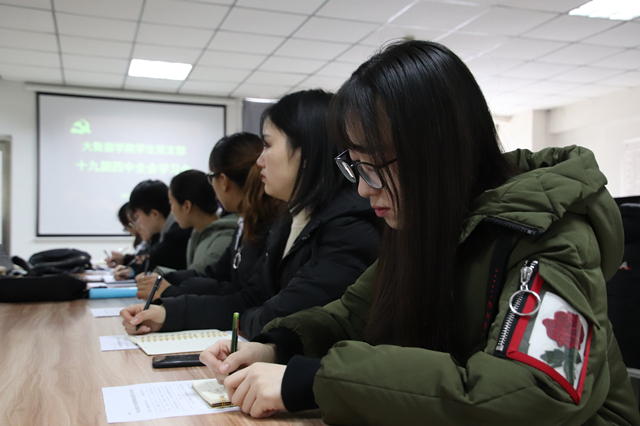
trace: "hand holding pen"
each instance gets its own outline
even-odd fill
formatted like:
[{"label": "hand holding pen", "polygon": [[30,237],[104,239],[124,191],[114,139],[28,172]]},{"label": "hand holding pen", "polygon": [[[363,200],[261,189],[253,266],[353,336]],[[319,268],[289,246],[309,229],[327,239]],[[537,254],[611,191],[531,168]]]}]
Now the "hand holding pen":
[{"label": "hand holding pen", "polygon": [[[143,311],[144,311],[148,310],[151,303],[159,285],[162,279],[162,275],[159,275],[156,280],[148,298],[143,309]],[[140,327],[139,323],[137,326],[136,324],[136,331],[138,331]]]}]

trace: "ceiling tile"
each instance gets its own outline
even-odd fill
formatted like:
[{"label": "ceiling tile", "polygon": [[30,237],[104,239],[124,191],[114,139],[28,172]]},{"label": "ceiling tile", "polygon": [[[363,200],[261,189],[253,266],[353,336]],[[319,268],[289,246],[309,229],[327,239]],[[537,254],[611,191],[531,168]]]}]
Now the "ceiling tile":
[{"label": "ceiling tile", "polygon": [[271,56],[264,64],[261,65],[260,70],[264,71],[287,72],[307,74],[315,72],[319,68],[324,65],[327,61],[321,60],[287,58]]},{"label": "ceiling tile", "polygon": [[156,23],[213,29],[218,26],[230,8],[225,6],[209,4],[185,2],[178,2],[170,0],[154,0],[152,1],[146,1],[142,17],[142,22]]},{"label": "ceiling tile", "polygon": [[294,13],[307,14],[311,14],[320,7],[325,0],[269,0],[268,2],[263,0],[238,0],[236,5],[240,7],[245,7]]},{"label": "ceiling tile", "polygon": [[579,43],[577,44],[573,44],[537,59],[540,61],[564,64],[583,65],[589,64],[614,54],[620,52],[621,48],[588,45]]},{"label": "ceiling tile", "polygon": [[183,82],[183,81],[161,79],[134,77],[127,76],[125,84],[125,90],[149,90],[171,92],[176,92],[177,90]]},{"label": "ceiling tile", "polygon": [[245,83],[238,89],[232,93],[232,96],[238,98],[250,97],[269,98],[275,99],[280,97],[287,93],[292,86],[272,86],[253,84],[247,84]]},{"label": "ceiling tile", "polygon": [[281,73],[261,71],[255,71],[246,81],[247,84],[267,85],[282,86],[292,87],[296,85],[307,76],[303,74],[297,74]]},{"label": "ceiling tile", "polygon": [[439,43],[443,44],[455,52],[459,51],[472,51],[477,53],[495,48],[508,42],[510,39],[506,37],[486,36],[475,34],[469,34],[458,32],[449,35],[443,38],[438,39]]},{"label": "ceiling tile", "polygon": [[594,66],[606,68],[619,68],[623,69],[636,70],[640,69],[640,49],[631,49],[612,56],[606,58],[593,64]]},{"label": "ceiling tile", "polygon": [[179,91],[179,93],[189,94],[222,96],[225,97],[237,86],[237,83],[221,82],[190,81],[186,81]]},{"label": "ceiling tile", "polygon": [[192,3],[207,3],[214,4],[231,6],[236,1],[234,0],[175,0],[173,1]]},{"label": "ceiling tile", "polygon": [[489,54],[493,57],[520,60],[532,60],[567,46],[567,43],[547,41],[534,40],[519,38],[515,38],[492,50]]},{"label": "ceiling tile", "polygon": [[487,12],[488,7],[471,3],[462,3],[458,4],[430,1],[423,1],[417,3],[393,21],[394,25],[414,26],[434,30],[438,29],[443,30],[448,30],[455,29],[464,23],[477,16]]},{"label": "ceiling tile", "polygon": [[208,30],[192,28],[185,28],[172,26],[153,24],[141,23],[139,27],[138,34],[136,40],[143,43],[170,46],[174,46],[200,48],[204,48],[214,34],[214,30]]},{"label": "ceiling tile", "polygon": [[31,32],[8,29],[0,28],[0,46],[5,47],[34,50],[49,51],[58,52],[58,46],[56,38],[54,34],[48,34],[36,32]]},{"label": "ceiling tile", "polygon": [[54,33],[54,29],[53,16],[51,12],[42,10],[28,9],[19,7],[0,5],[0,27],[24,30],[31,30],[41,32]]},{"label": "ceiling tile", "polygon": [[208,49],[234,52],[238,52],[262,54],[268,54],[274,51],[282,42],[286,38],[278,36],[272,36],[248,34],[222,31],[218,31]]},{"label": "ceiling tile", "polygon": [[487,97],[502,93],[508,92],[526,87],[536,83],[536,79],[521,79],[505,77],[497,77],[491,79],[483,80],[480,85],[485,96]]},{"label": "ceiling tile", "polygon": [[59,68],[32,67],[0,63],[0,77],[5,80],[34,82],[51,83],[62,84],[62,77]]},{"label": "ceiling tile", "polygon": [[233,8],[220,28],[228,30],[273,35],[288,36],[303,23],[307,17],[300,15],[245,9]]},{"label": "ceiling tile", "polygon": [[63,55],[62,58],[65,71],[70,70],[89,71],[118,74],[122,77],[127,73],[130,61],[126,59],[102,58],[73,55]]},{"label": "ceiling tile", "polygon": [[219,67],[232,68],[251,70],[255,69],[259,64],[263,62],[267,55],[256,55],[237,53],[224,52],[209,50],[203,54],[198,63],[199,65]]},{"label": "ceiling tile", "polygon": [[554,18],[556,14],[545,12],[513,9],[502,7],[495,7],[490,9],[487,13],[479,17],[461,28],[464,31],[468,31],[479,32],[496,35],[510,35],[515,36],[523,33]]},{"label": "ceiling tile", "polygon": [[552,80],[586,83],[591,83],[606,79],[622,73],[620,70],[589,67],[580,67],[552,77]]},{"label": "ceiling tile", "polygon": [[488,97],[489,104],[492,104],[494,102],[508,102],[517,105],[521,105],[536,99],[540,99],[542,96],[541,94],[529,93],[524,93],[518,92],[512,91],[514,92],[501,93],[493,97]]},{"label": "ceiling tile", "polygon": [[57,12],[56,17],[59,33],[63,35],[80,36],[85,37],[124,41],[133,41],[137,24],[133,22],[119,20],[90,17],[84,16],[70,15],[65,13]]},{"label": "ceiling tile", "polygon": [[316,73],[319,74],[317,75],[336,77],[344,79],[350,77],[353,72],[357,69],[358,65],[350,63],[331,62],[326,66]]},{"label": "ceiling tile", "polygon": [[576,103],[582,101],[582,99],[578,97],[559,95],[553,95],[549,96],[546,96],[542,98],[536,99],[527,104],[528,109],[540,110],[544,110],[551,109]]},{"label": "ceiling tile", "polygon": [[29,65],[43,67],[60,67],[59,53],[54,53],[30,51],[17,49],[5,48],[0,48],[0,63],[10,64]]},{"label": "ceiling tile", "polygon": [[136,59],[140,59],[171,62],[179,62],[191,64],[194,64],[201,51],[198,49],[155,46],[138,43],[134,48],[132,57]]},{"label": "ceiling tile", "polygon": [[627,72],[616,76],[612,78],[601,80],[599,84],[620,86],[631,87],[640,86],[640,71],[629,71]]},{"label": "ceiling tile", "polygon": [[195,80],[208,82],[215,81],[233,83],[239,83],[245,79],[249,75],[250,71],[246,70],[233,69],[208,67],[200,65],[198,65],[189,73],[188,81],[195,81]]},{"label": "ceiling tile", "polygon": [[377,24],[348,21],[344,21],[326,18],[312,17],[293,35],[297,38],[306,38],[316,40],[330,41],[350,43],[356,42],[370,33],[378,27]]},{"label": "ceiling tile", "polygon": [[529,0],[499,0],[498,3],[502,5],[516,8],[531,9],[545,11],[567,13],[571,10],[584,4],[589,0],[537,0],[533,1]]},{"label": "ceiling tile", "polygon": [[521,66],[511,69],[505,74],[510,77],[524,78],[543,79],[565,72],[575,67],[572,66],[534,62],[526,63]]},{"label": "ceiling tile", "polygon": [[562,41],[578,41],[594,35],[613,26],[618,25],[617,21],[605,19],[598,19],[575,16],[562,15],[552,21],[538,27],[526,33],[526,37]]},{"label": "ceiling tile", "polygon": [[316,16],[374,22],[383,23],[403,10],[411,1],[406,0],[394,0],[376,1],[373,5],[371,0],[329,0],[316,14]]},{"label": "ceiling tile", "polygon": [[326,42],[305,40],[295,39],[291,38],[286,40],[284,44],[274,53],[275,55],[299,58],[331,60],[343,52],[350,48],[350,44]]},{"label": "ceiling tile", "polygon": [[342,62],[346,62],[356,64],[360,64],[367,60],[374,54],[378,51],[378,47],[374,47],[366,45],[355,45],[335,60]]},{"label": "ceiling tile", "polygon": [[298,85],[295,89],[298,90],[313,89],[320,88],[330,92],[336,92],[339,87],[343,84],[345,80],[340,78],[331,77],[325,76],[312,76]]},{"label": "ceiling tile", "polygon": [[89,39],[81,37],[60,36],[60,42],[62,53],[87,55],[104,57],[129,58],[131,54],[132,46],[132,42],[110,41]]},{"label": "ceiling tile", "polygon": [[596,35],[585,40],[585,42],[592,44],[608,45],[612,46],[635,47],[640,46],[640,23],[630,21],[632,22],[625,22],[617,26]]},{"label": "ceiling tile", "polygon": [[124,80],[124,75],[111,74],[107,73],[101,73],[81,71],[65,70],[65,81],[67,85],[116,88],[121,88]]},{"label": "ceiling tile", "polygon": [[546,80],[543,80],[517,89],[517,91],[522,92],[530,92],[553,95],[568,90],[575,88],[580,85],[578,84],[580,83],[562,82]]},{"label": "ceiling tile", "polygon": [[496,75],[498,76],[503,74],[509,70],[523,64],[524,62],[520,60],[514,60],[501,58],[497,58],[490,54],[486,54],[479,57],[477,57],[468,62],[467,65],[476,77],[490,75]]},{"label": "ceiling tile", "polygon": [[59,12],[67,12],[75,14],[94,16],[105,18],[123,19],[137,21],[139,18],[143,3],[143,0],[115,0],[103,1],[71,0],[52,0],[55,6],[55,10]]},{"label": "ceiling tile", "polygon": [[2,0],[3,4],[34,8],[38,8],[42,9],[51,10],[51,0]]},{"label": "ceiling tile", "polygon": [[584,98],[591,98],[601,96],[621,90],[621,87],[598,85],[584,85],[578,87],[574,89],[569,90],[562,93],[564,95],[574,96]]},{"label": "ceiling tile", "polygon": [[369,45],[377,47],[381,46],[390,41],[394,41],[405,38],[410,38],[420,40],[437,40],[444,34],[446,34],[445,30],[430,30],[410,28],[391,25],[388,25],[381,28],[377,31],[360,42],[362,45]]}]

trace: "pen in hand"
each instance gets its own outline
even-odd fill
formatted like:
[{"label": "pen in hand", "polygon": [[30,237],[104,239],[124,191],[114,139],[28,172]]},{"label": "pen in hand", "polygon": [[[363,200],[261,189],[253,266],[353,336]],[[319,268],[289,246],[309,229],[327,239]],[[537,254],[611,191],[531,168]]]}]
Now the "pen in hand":
[{"label": "pen in hand", "polygon": [[239,318],[239,313],[235,312],[233,315],[232,332],[231,345],[230,352],[233,353],[237,351],[238,341]]},{"label": "pen in hand", "polygon": [[[147,300],[143,309],[143,311],[148,310],[149,307],[157,290],[160,283],[162,279],[162,275],[159,275],[156,280],[152,288],[149,296]],[[142,324],[138,324],[137,326],[136,324],[136,331],[138,331],[141,325]],[[237,335],[236,337],[236,346],[237,344]]]}]

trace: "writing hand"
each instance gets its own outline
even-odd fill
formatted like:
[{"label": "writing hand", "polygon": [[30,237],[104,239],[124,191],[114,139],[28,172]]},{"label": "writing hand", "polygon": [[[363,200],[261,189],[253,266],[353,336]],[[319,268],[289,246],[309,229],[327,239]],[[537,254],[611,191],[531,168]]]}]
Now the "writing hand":
[{"label": "writing hand", "polygon": [[259,362],[272,363],[276,361],[275,345],[250,342],[238,342],[238,350],[231,355],[230,340],[222,340],[217,342],[203,351],[200,356],[200,361],[205,364],[221,385],[227,376],[240,368]]},{"label": "writing hand", "polygon": [[[147,299],[152,289],[159,274],[153,273],[149,275],[145,275],[141,273],[136,276],[135,279],[138,290],[136,297],[139,299]],[[170,283],[163,278],[160,283],[158,288],[154,296],[153,300],[159,298],[164,290],[171,285]]]},{"label": "writing hand", "polygon": [[[166,311],[164,307],[156,305],[150,305],[148,310],[144,310],[144,304],[139,304],[127,307],[120,311],[120,315],[123,319],[123,325],[127,334],[145,334],[151,332],[159,331],[166,319]],[[141,324],[140,328],[136,330],[137,324]]]},{"label": "writing hand", "polygon": [[114,273],[114,278],[117,280],[123,280],[128,279],[130,278],[132,273],[132,269],[129,267],[123,265],[119,265],[115,268]]},{"label": "writing hand", "polygon": [[227,392],[232,403],[237,406],[241,407],[243,412],[257,418],[270,416],[281,410],[285,409],[281,394],[281,388],[286,366],[278,364],[262,363],[258,362],[227,377],[224,382]]}]

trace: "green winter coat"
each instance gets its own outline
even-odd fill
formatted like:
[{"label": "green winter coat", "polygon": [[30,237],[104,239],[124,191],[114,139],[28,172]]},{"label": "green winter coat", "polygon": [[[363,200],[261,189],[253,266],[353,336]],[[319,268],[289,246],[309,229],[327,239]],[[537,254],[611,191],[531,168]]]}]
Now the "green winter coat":
[{"label": "green winter coat", "polygon": [[[593,154],[583,147],[548,148],[538,153],[521,150],[506,154],[524,172],[500,187],[484,193],[473,203],[470,216],[464,221],[460,239],[461,251],[466,257],[459,262],[461,296],[456,300],[464,309],[468,356],[458,365],[448,353],[387,345],[371,346],[363,340],[371,298],[376,264],[369,268],[341,299],[321,308],[313,308],[272,322],[264,329],[289,328],[301,338],[305,356],[323,359],[314,380],[313,393],[327,423],[347,425],[536,425],[640,425],[640,417],[625,368],[608,319],[605,283],[617,270],[622,258],[623,234],[619,210],[605,187],[606,177],[599,171]],[[493,355],[509,306],[509,297],[519,289],[520,272],[525,260],[539,260],[539,274],[553,292],[570,304],[593,326],[588,365],[580,402],[576,404],[565,389],[543,372],[521,362]],[[485,311],[488,270],[495,243],[479,225],[487,217],[527,232],[516,232],[495,320],[490,326],[487,342],[481,336]]]},{"label": "green winter coat", "polygon": [[[212,222],[203,229],[202,232],[197,232],[194,228],[188,241],[186,254],[187,260],[187,269],[195,270],[203,273],[207,266],[216,262],[221,256],[230,244],[234,234],[238,227],[238,216],[235,214],[229,214]],[[161,274],[165,274],[174,270],[174,269],[162,267],[158,267],[154,270]]]}]

